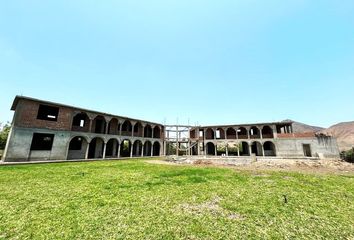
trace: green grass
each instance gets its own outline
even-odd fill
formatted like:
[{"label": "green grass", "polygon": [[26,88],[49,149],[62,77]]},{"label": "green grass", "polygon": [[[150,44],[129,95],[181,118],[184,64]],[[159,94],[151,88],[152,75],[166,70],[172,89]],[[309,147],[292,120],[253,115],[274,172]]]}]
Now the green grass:
[{"label": "green grass", "polygon": [[[345,176],[333,175],[316,175],[281,172],[260,172],[236,171],[232,169],[208,167],[177,166],[150,164],[140,160],[133,161],[113,161],[6,166],[0,167],[0,239],[285,239],[354,239],[354,175]],[[286,195],[288,201],[286,204],[282,195]]]}]

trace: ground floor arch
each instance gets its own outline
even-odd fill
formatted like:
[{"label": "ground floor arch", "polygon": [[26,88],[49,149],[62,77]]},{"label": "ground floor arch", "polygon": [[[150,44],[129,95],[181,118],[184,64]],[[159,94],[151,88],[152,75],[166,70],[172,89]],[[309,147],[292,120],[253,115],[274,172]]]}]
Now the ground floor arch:
[{"label": "ground floor arch", "polygon": [[68,150],[67,157],[68,160],[79,159],[85,159],[88,146],[88,142],[86,138],[81,136],[77,136],[73,138],[72,138],[69,144]]},{"label": "ground floor arch", "polygon": [[250,156],[249,145],[247,142],[241,142],[240,145],[240,156]]},{"label": "ground floor arch", "polygon": [[105,158],[114,158],[118,157],[119,143],[117,139],[111,139],[107,142],[106,147],[106,154]]},{"label": "ground floor arch", "polygon": [[155,142],[153,145],[153,156],[160,156],[160,143],[159,142]]},{"label": "ground floor arch", "polygon": [[152,150],[152,143],[150,141],[146,141],[144,145],[144,154],[142,155],[147,156],[151,156]]},{"label": "ground floor arch", "polygon": [[206,154],[209,155],[213,155],[215,156],[216,151],[214,143],[210,142],[209,141],[206,145]]},{"label": "ground floor arch", "polygon": [[130,157],[131,153],[132,146],[131,141],[130,141],[126,139],[122,141],[120,145],[120,157]]},{"label": "ground floor arch", "polygon": [[263,148],[261,143],[257,141],[253,142],[252,142],[251,146],[251,150],[252,154],[255,154],[257,156],[263,156]]},{"label": "ground floor arch", "polygon": [[97,137],[93,139],[92,139],[89,145],[89,149],[88,156],[89,159],[94,159],[103,158],[104,150],[104,140],[101,138]]},{"label": "ground floor arch", "polygon": [[136,140],[133,145],[133,156],[136,157],[141,157],[142,155],[143,145],[141,141],[140,140]]},{"label": "ground floor arch", "polygon": [[274,143],[270,141],[268,141],[263,144],[264,154],[266,156],[276,156],[276,148]]}]

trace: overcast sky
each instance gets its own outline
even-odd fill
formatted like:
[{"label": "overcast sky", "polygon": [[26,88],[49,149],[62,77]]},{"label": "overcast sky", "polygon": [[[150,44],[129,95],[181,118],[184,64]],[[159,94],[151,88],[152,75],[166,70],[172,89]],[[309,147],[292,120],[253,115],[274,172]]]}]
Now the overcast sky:
[{"label": "overcast sky", "polygon": [[341,121],[354,120],[354,0],[266,0],[228,0],[200,0],[100,1],[77,0],[63,1],[10,0],[0,2],[0,121],[12,120],[11,104],[15,95],[23,95],[106,112],[164,123],[178,123],[221,124],[277,121],[289,119],[326,127]]}]

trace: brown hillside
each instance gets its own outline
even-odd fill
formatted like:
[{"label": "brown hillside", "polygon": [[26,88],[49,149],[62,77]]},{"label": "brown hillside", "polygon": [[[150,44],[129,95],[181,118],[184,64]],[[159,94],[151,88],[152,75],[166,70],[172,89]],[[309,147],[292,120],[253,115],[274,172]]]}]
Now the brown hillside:
[{"label": "brown hillside", "polygon": [[323,133],[328,134],[337,138],[338,145],[341,151],[348,150],[354,147],[354,121],[350,122],[345,122],[334,125],[327,129],[320,131]]}]

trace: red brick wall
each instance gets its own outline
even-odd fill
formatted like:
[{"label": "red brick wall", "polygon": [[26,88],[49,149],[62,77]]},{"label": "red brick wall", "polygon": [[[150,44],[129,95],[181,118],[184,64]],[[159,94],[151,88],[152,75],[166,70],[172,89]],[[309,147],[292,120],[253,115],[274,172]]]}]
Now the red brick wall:
[{"label": "red brick wall", "polygon": [[59,107],[59,113],[57,121],[49,121],[37,119],[38,110],[40,103],[28,100],[21,99],[17,106],[16,113],[15,126],[21,127],[34,128],[44,128],[56,130],[71,130],[72,118],[73,114],[73,110],[69,108]]}]

